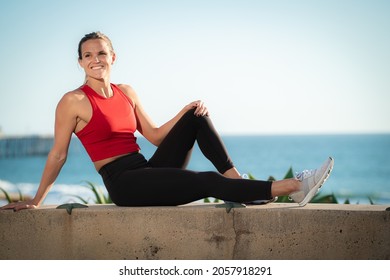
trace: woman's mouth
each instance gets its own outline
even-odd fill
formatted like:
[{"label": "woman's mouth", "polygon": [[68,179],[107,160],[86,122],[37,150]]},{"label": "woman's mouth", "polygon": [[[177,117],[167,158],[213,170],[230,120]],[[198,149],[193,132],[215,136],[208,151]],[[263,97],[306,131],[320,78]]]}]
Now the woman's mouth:
[{"label": "woman's mouth", "polygon": [[97,66],[94,66],[90,68],[93,70],[98,70],[103,69],[103,66],[101,65]]}]

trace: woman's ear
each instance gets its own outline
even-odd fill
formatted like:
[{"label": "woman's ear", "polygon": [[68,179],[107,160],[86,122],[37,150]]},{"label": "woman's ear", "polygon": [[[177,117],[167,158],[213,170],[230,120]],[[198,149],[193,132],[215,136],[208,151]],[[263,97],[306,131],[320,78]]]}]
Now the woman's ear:
[{"label": "woman's ear", "polygon": [[111,65],[113,65],[116,59],[116,54],[114,51],[112,54],[112,61]]},{"label": "woman's ear", "polygon": [[79,66],[83,68],[82,65],[82,59],[78,58],[78,62]]}]

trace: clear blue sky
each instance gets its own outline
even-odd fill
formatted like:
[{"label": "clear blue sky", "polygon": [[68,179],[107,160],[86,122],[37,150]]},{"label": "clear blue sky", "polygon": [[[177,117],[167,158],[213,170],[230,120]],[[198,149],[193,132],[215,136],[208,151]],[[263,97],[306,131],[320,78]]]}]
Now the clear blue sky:
[{"label": "clear blue sky", "polygon": [[99,30],[111,37],[117,54],[117,62],[113,68],[112,83],[129,83],[136,89],[147,111],[157,124],[161,124],[178,112],[186,104],[197,99],[203,99],[209,107],[216,126],[221,133],[269,134],[390,132],[390,0],[278,1],[245,0],[229,1],[198,0],[190,1],[131,1],[125,0],[95,1],[30,1],[14,0],[0,2],[1,52],[0,98],[0,126],[3,134],[52,134],[55,106],[63,94],[81,85],[85,76],[77,61],[77,45],[83,34]]}]

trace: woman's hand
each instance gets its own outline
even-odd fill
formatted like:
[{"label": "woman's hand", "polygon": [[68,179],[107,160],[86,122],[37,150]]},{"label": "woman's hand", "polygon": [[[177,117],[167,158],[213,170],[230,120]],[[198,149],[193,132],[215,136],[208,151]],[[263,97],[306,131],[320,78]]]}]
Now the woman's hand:
[{"label": "woman's hand", "polygon": [[199,100],[192,102],[186,106],[186,109],[191,110],[191,109],[195,109],[195,110],[194,114],[197,116],[208,116],[209,114],[207,107],[205,106],[203,101]]},{"label": "woman's hand", "polygon": [[0,210],[9,210],[18,211],[24,209],[33,209],[38,208],[38,204],[37,206],[32,200],[28,200],[26,201],[22,201],[18,202],[10,203],[6,205],[1,207]]}]

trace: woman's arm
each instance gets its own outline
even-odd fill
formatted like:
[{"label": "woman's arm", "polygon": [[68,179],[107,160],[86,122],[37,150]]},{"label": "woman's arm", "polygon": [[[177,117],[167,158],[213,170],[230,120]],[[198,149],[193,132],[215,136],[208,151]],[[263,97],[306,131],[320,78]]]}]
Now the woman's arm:
[{"label": "woman's arm", "polygon": [[39,207],[57,178],[66,160],[71,136],[76,124],[76,119],[74,109],[75,106],[71,106],[75,101],[73,97],[69,94],[66,94],[58,104],[56,111],[55,123],[54,142],[52,149],[49,153],[39,186],[37,192],[32,200],[11,203],[0,208],[3,209],[12,209],[16,211],[23,209],[29,209]]},{"label": "woman's arm", "polygon": [[134,104],[138,123],[138,129],[141,134],[149,141],[153,144],[157,146],[159,145],[168,133],[181,117],[188,111],[195,108],[194,115],[201,116],[208,115],[208,111],[203,102],[199,100],[190,103],[183,108],[177,115],[167,122],[159,127],[154,124],[154,123],[145,111],[136,92],[128,85],[120,85],[120,87],[125,94],[130,97]]}]

